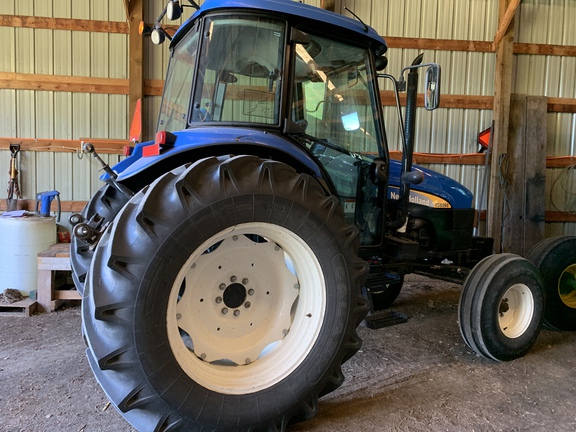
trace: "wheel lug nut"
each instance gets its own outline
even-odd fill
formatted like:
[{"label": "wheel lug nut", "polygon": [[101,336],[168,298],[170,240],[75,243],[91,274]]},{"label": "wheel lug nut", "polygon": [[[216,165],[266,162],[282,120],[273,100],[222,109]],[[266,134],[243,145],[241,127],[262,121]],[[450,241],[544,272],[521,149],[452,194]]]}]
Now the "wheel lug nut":
[{"label": "wheel lug nut", "polygon": [[235,282],[237,281],[237,277],[235,276],[231,276],[230,281],[234,283]]},{"label": "wheel lug nut", "polygon": [[251,307],[251,303],[250,302],[246,302],[244,305],[244,307],[248,309],[249,308]]},{"label": "wheel lug nut", "polygon": [[250,296],[254,295],[254,291],[253,289],[249,289],[248,292],[248,293]]},{"label": "wheel lug nut", "polygon": [[227,308],[223,308],[221,311],[222,314],[225,315],[228,313],[228,309]]},{"label": "wheel lug nut", "polygon": [[221,290],[225,290],[226,286],[227,285],[223,283],[222,284],[221,283],[219,287],[220,289]]},{"label": "wheel lug nut", "polygon": [[239,316],[240,315],[240,311],[239,310],[235,310],[234,312],[234,316]]},{"label": "wheel lug nut", "polygon": [[242,279],[242,284],[247,285],[249,281],[247,278],[243,278],[245,279]]},{"label": "wheel lug nut", "polygon": [[215,300],[217,304],[220,304],[222,301],[223,300],[222,297],[217,297]]}]

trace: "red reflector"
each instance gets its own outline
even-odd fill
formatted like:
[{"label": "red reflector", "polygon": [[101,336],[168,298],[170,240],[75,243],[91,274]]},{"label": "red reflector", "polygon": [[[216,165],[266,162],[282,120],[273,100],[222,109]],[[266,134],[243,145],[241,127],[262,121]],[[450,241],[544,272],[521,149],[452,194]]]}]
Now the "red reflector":
[{"label": "red reflector", "polygon": [[487,149],[489,147],[491,131],[491,128],[488,128],[479,133],[478,138],[478,143],[483,147]]},{"label": "red reflector", "polygon": [[134,148],[131,146],[124,146],[123,151],[124,156],[130,156],[132,153]]},{"label": "red reflector", "polygon": [[166,144],[166,131],[160,131],[156,133],[155,138],[155,144],[163,145]]},{"label": "red reflector", "polygon": [[149,145],[142,148],[143,157],[155,156],[160,154],[160,144],[156,143]]}]

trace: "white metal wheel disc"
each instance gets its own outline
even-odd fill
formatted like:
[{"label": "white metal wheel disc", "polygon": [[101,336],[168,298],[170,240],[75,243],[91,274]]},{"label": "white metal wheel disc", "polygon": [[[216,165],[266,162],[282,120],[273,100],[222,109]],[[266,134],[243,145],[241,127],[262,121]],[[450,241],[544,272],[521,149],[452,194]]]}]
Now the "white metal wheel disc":
[{"label": "white metal wheel disc", "polygon": [[504,335],[509,338],[516,338],[522,336],[528,328],[533,318],[535,305],[533,296],[529,288],[524,284],[514,284],[506,291],[501,300],[498,313],[499,326]]},{"label": "white metal wheel disc", "polygon": [[170,347],[183,370],[195,381],[208,389],[227,394],[246,394],[270,387],[290,374],[306,357],[316,341],[323,321],[326,302],[325,283],[322,270],[316,256],[305,242],[290,230],[269,223],[253,222],[230,227],[214,235],[193,252],[179,273],[171,290],[167,314],[167,328]]}]

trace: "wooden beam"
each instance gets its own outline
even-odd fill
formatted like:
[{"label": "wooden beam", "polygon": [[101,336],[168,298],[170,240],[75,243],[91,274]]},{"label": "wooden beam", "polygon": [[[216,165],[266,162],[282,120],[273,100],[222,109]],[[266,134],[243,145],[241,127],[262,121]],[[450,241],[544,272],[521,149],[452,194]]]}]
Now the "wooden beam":
[{"label": "wooden beam", "polygon": [[576,222],[576,214],[572,213],[556,211],[546,211],[545,214],[545,221],[548,222]]},{"label": "wooden beam", "polygon": [[546,168],[563,168],[567,167],[571,165],[576,165],[576,156],[548,156],[546,159]]},{"label": "wooden beam", "polygon": [[125,12],[126,14],[126,20],[129,24],[130,18],[130,4],[129,6],[130,0],[123,0]]},{"label": "wooden beam", "polygon": [[[512,81],[514,20],[511,20],[501,41],[498,45],[496,56],[495,85],[495,90],[493,111],[494,129],[493,137],[490,175],[487,204],[487,234],[494,239],[494,248],[497,253],[501,251],[503,195],[500,186],[500,168],[498,162],[501,154],[507,153],[508,141],[508,133],[510,102]],[[513,0],[500,0],[499,11],[499,23],[503,23],[508,7]]]},{"label": "wooden beam", "polygon": [[[10,138],[0,137],[0,150],[9,150],[9,144],[19,144],[21,151],[50,152],[58,152],[81,153],[81,140],[49,139],[17,138]],[[105,154],[123,154],[124,146],[128,145],[128,140],[98,139],[93,139],[87,138],[83,140],[93,143],[98,153]]]},{"label": "wooden beam", "polygon": [[[86,201],[77,201],[61,200],[61,212],[81,212],[85,205],[86,205]],[[36,201],[32,199],[17,199],[17,210],[26,210],[31,212],[35,211],[36,207]],[[58,205],[56,200],[52,200],[50,211],[55,213],[58,209]],[[0,211],[7,211],[6,202],[3,198],[0,202]]]},{"label": "wooden beam", "polygon": [[[456,95],[444,94],[441,96],[440,107],[444,108],[481,109],[491,110],[493,107],[493,96],[475,95]],[[395,96],[393,91],[383,91],[380,92],[381,100],[383,106],[396,106],[396,101]],[[423,107],[424,105],[424,94],[419,94],[417,101],[417,105]],[[400,100],[402,105],[405,105],[406,95],[401,93]],[[576,99],[574,99],[575,105],[576,103]]]},{"label": "wooden beam", "polygon": [[139,24],[144,18],[144,11],[143,0],[130,0],[128,4],[129,20],[129,90],[129,109],[127,117],[131,122],[138,98],[142,100],[142,109],[141,114],[142,118],[146,118],[145,113],[144,94],[144,78],[143,69],[144,63],[143,36],[139,34]]},{"label": "wooden beam", "polygon": [[568,57],[569,56],[576,56],[576,46],[568,45],[539,44],[520,43],[514,43],[514,47],[513,50],[514,54],[539,55],[558,56]]},{"label": "wooden beam", "polygon": [[65,76],[34,74],[20,74],[9,72],[0,72],[0,88],[7,89],[33,90],[54,91],[93,93],[114,94],[128,94],[128,80],[124,79],[103,78],[89,77]]},{"label": "wooden beam", "polygon": [[[0,72],[0,89],[51,91],[89,93],[114,94],[129,95],[129,80],[127,79],[68,76],[33,74],[21,74],[10,72]],[[163,80],[144,80],[145,95],[156,96],[161,95],[164,83]]]},{"label": "wooden beam", "polygon": [[544,238],[544,231],[545,203],[542,198],[546,193],[545,185],[546,181],[546,141],[547,135],[546,108],[546,98],[514,94],[511,98],[511,105],[509,127],[508,157],[506,167],[506,177],[509,182],[506,192],[506,216],[503,221],[502,228],[502,238],[503,252],[513,253],[523,256],[537,243]]},{"label": "wooden beam", "polygon": [[335,12],[335,0],[321,0],[321,8],[325,9],[329,11]]},{"label": "wooden beam", "polygon": [[[30,74],[21,74],[10,72],[0,72],[0,89],[52,91],[109,94],[129,94],[129,80],[124,79],[50,75]],[[459,95],[443,94],[441,100],[440,108],[477,109],[489,110],[493,109],[494,96],[481,95]],[[548,98],[548,112],[576,113],[576,98]],[[156,79],[152,80],[144,79],[144,96],[162,96],[164,81]],[[392,91],[381,91],[381,101],[384,106],[395,106],[395,98]],[[423,95],[418,96],[418,105],[423,106]],[[401,94],[401,103],[405,102],[405,95]]]},{"label": "wooden beam", "polygon": [[517,9],[520,3],[520,0],[500,0],[500,6],[503,2],[507,2],[507,8],[503,16],[500,14],[499,22],[499,26],[494,39],[493,46],[493,50],[496,51],[500,43],[504,37],[508,32],[511,23]]},{"label": "wooden beam", "polygon": [[548,98],[548,113],[554,112],[569,113],[576,113],[576,99],[570,98]]},{"label": "wooden beam", "polygon": [[81,31],[128,34],[128,26],[125,22],[72,19],[60,18],[42,17],[11,15],[0,15],[0,27],[9,27],[32,28],[58,30]]},{"label": "wooden beam", "polygon": [[[129,22],[124,22],[43,17],[12,15],[0,15],[0,26],[8,27],[33,28],[55,30],[81,31],[111,33],[129,34]],[[493,42],[445,39],[392,37],[388,36],[384,38],[390,48],[472,52],[495,52]],[[514,43],[513,54],[562,56],[576,56],[576,46],[563,45],[520,43]],[[176,25],[165,25],[164,29],[174,32],[180,27]],[[131,3],[127,0],[123,0],[125,8]],[[129,12],[127,8],[127,21],[129,21]],[[326,0],[330,2],[335,0]]]},{"label": "wooden beam", "polygon": [[389,37],[385,36],[384,38],[389,48],[413,49],[426,50],[464,51],[471,52],[493,52],[492,43],[487,41],[470,41],[446,39],[407,38],[401,37]]}]

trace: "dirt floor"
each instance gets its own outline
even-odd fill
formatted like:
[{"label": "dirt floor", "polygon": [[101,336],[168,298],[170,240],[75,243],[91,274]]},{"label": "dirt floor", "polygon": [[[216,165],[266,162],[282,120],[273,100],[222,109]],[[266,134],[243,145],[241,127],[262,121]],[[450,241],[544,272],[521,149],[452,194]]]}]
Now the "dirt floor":
[{"label": "dirt floor", "polygon": [[[345,431],[373,432],[378,431],[576,431],[576,333],[543,331],[531,352],[525,357],[509,363],[496,363],[475,356],[462,341],[456,321],[460,288],[456,285],[420,278],[410,278],[393,309],[409,316],[407,323],[378,330],[360,329],[364,344],[362,350],[343,367],[347,380],[339,390],[321,399],[319,415],[313,420],[291,426],[288,431],[332,432]],[[72,302],[57,312],[30,317],[0,316],[0,431],[134,431],[108,402],[88,367],[80,330],[81,319],[79,304]]]}]

